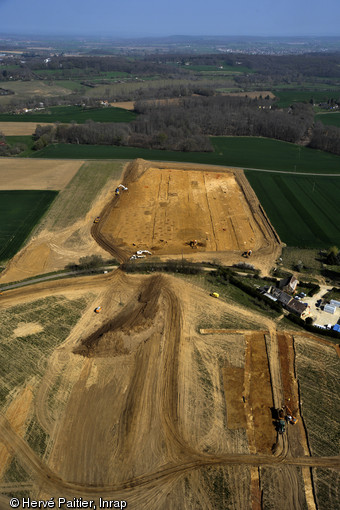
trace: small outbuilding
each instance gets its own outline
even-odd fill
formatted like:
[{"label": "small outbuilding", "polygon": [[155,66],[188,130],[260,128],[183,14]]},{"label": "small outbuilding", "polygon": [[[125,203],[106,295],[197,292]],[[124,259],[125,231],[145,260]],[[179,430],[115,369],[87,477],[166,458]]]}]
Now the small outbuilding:
[{"label": "small outbuilding", "polygon": [[294,293],[299,282],[296,277],[292,275],[292,276],[280,280],[279,284],[279,288],[286,292]]},{"label": "small outbuilding", "polygon": [[324,307],[324,311],[328,313],[334,314],[336,310],[336,307],[330,304],[326,304]]}]

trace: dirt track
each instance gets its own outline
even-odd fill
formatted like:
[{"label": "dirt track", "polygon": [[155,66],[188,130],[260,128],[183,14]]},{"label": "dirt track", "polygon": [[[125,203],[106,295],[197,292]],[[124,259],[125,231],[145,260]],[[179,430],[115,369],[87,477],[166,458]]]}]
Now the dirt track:
[{"label": "dirt track", "polygon": [[[269,407],[280,405],[289,392],[296,399],[295,382],[288,376],[295,370],[290,336],[276,335],[275,322],[238,306],[213,299],[197,287],[170,276],[128,276],[118,270],[110,274],[43,283],[5,292],[0,301],[0,309],[56,294],[72,296],[93,292],[93,299],[65,342],[57,348],[49,359],[43,378],[34,382],[34,400],[31,412],[48,438],[48,449],[42,458],[30,447],[21,430],[17,429],[10,414],[0,416],[0,441],[26,470],[29,479],[16,484],[0,480],[0,491],[5,494],[18,490],[29,490],[34,497],[48,499],[53,496],[126,499],[130,508],[164,509],[173,508],[214,508],[212,497],[220,494],[219,489],[211,489],[219,478],[209,479],[207,469],[218,469],[231,492],[229,507],[235,510],[257,509],[261,492],[271,498],[270,482],[277,481],[275,498],[285,496],[282,508],[298,508],[310,483],[310,467],[340,469],[340,457],[312,457],[307,450],[299,446],[305,442],[304,429],[290,427],[283,437],[276,437]],[[257,321],[263,331],[253,333],[241,330],[231,333],[201,335],[197,332],[203,313],[210,317],[237,314],[241,319]],[[128,254],[125,247],[111,244],[100,228],[92,227],[93,234],[107,250],[124,260]],[[231,370],[244,383],[244,392],[232,390]],[[139,177],[140,167],[132,167],[126,176],[130,187]],[[274,239],[270,227],[262,218],[262,239]],[[115,198],[102,214],[100,225],[104,225],[116,203]],[[99,303],[104,310],[98,316],[92,312]],[[297,468],[305,468],[303,482]],[[7,508],[4,498],[0,498],[0,508]],[[230,424],[226,418],[231,409],[233,413]],[[212,173],[205,182],[215,178]],[[273,441],[277,445],[271,453]]]},{"label": "dirt track", "polygon": [[[42,426],[48,429],[51,435],[53,447],[48,459],[41,461],[3,416],[0,428],[0,440],[10,449],[14,450],[22,463],[31,474],[33,486],[37,483],[47,495],[64,494],[70,497],[85,496],[121,497],[139,506],[147,498],[148,509],[158,507],[151,502],[156,493],[161,500],[178,478],[207,466],[268,466],[275,465],[290,466],[290,487],[296,487],[295,466],[340,468],[339,458],[314,458],[307,456],[292,456],[285,439],[279,455],[264,454],[256,450],[255,454],[222,452],[215,444],[216,453],[204,453],[199,443],[184,438],[190,436],[187,419],[183,414],[187,408],[183,383],[183,367],[186,363],[185,347],[187,340],[183,334],[187,327],[183,322],[187,310],[177,293],[186,286],[182,283],[176,292],[173,278],[157,275],[150,277],[126,277],[119,271],[115,274],[96,277],[96,284],[103,287],[103,303],[106,307],[118,291],[128,301],[114,319],[97,328],[88,336],[78,333],[92,330],[84,327],[89,318],[84,316],[83,323],[66,343],[58,356],[58,362],[51,360],[48,381],[53,384],[52,370],[61,371],[63,367],[76,374],[66,408],[58,424],[37,414]],[[50,293],[54,290],[66,292],[72,288],[69,282],[52,282],[48,286],[40,283],[41,292]],[[7,304],[27,298],[29,288],[7,292]],[[36,407],[47,406],[48,386],[37,395]],[[79,281],[78,291],[88,289],[91,278],[84,278]],[[283,482],[282,490],[287,490],[287,483]],[[119,303],[114,305],[117,312],[120,308]]]}]

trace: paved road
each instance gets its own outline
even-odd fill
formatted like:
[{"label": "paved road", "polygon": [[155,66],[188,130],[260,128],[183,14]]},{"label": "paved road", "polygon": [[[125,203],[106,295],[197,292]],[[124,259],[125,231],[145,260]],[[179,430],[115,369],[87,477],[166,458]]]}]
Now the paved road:
[{"label": "paved road", "polygon": [[105,270],[116,269],[117,265],[113,266],[108,266],[101,268],[99,268],[93,273],[87,270],[78,271],[64,272],[59,274],[55,274],[46,276],[43,276],[39,278],[35,278],[26,281],[8,285],[8,286],[0,287],[0,292],[37,283],[45,281],[50,280],[61,278],[69,276],[77,276],[87,274],[92,274],[94,275],[102,273]]}]

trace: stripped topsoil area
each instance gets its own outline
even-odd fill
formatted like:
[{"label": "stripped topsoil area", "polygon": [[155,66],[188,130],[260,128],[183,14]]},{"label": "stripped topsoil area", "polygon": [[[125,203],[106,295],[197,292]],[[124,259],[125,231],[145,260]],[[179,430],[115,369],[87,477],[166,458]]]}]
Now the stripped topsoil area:
[{"label": "stripped topsoil area", "polygon": [[[100,223],[93,227],[92,232],[97,241],[121,259],[125,260],[139,249],[149,250],[156,255],[198,255],[204,253],[232,253],[239,259],[244,250],[252,250],[255,256],[272,258],[277,256],[280,241],[242,172],[229,169],[178,164],[154,164],[139,159],[129,165],[124,181],[129,191],[121,191],[120,196],[115,196],[102,213]],[[198,244],[193,248],[189,245],[194,239]]]}]

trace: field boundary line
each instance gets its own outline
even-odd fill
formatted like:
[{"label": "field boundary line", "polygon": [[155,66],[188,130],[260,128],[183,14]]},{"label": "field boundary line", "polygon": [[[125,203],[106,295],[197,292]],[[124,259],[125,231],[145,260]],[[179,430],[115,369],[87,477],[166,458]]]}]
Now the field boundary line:
[{"label": "field boundary line", "polygon": [[[148,161],[158,163],[183,164],[191,164],[199,166],[202,166],[202,170],[208,166],[211,167],[215,167],[220,169],[221,167],[234,169],[237,170],[245,170],[261,172],[274,173],[297,175],[307,176],[332,177],[340,177],[340,173],[333,173],[329,174],[321,173],[298,172],[289,170],[283,170],[263,169],[259,168],[245,167],[230,165],[226,162],[219,164],[214,164],[210,163],[208,164],[191,162],[189,161],[173,161],[164,159],[166,160],[146,160]],[[116,160],[129,162],[139,158],[109,158],[105,159],[97,158],[66,158],[37,158],[40,160],[44,160],[48,161],[53,160],[64,160],[71,161],[75,160],[92,161],[111,161]],[[20,159],[32,159],[32,157],[24,157]]]}]

